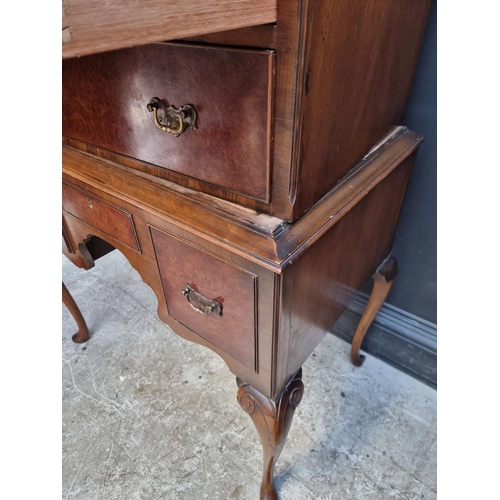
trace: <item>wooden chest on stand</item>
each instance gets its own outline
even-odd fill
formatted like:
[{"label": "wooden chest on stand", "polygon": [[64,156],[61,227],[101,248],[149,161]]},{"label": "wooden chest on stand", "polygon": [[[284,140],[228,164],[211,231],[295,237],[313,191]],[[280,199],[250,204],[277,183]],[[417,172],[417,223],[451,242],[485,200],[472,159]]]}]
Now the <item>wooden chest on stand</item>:
[{"label": "wooden chest on stand", "polygon": [[[408,178],[422,137],[401,125],[424,32],[430,0],[212,0],[205,2],[152,0],[139,4],[123,0],[106,7],[95,1],[66,0],[63,6],[63,253],[79,267],[90,268],[99,257],[113,248],[119,249],[157,295],[159,317],[179,335],[216,351],[237,377],[239,405],[252,417],[262,441],[265,463],[260,499],[277,499],[272,473],[303,391],[301,366],[368,278],[375,276],[374,291],[353,342],[352,361],[361,365],[359,347],[368,326],[385,299],[398,268],[390,250]],[[82,329],[74,340],[85,341],[89,338]]]}]

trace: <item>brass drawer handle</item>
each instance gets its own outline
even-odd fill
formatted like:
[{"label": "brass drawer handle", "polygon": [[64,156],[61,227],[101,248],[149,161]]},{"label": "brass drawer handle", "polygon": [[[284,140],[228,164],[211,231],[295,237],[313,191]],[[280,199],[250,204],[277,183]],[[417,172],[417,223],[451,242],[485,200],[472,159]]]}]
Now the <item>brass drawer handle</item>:
[{"label": "brass drawer handle", "polygon": [[208,315],[212,313],[216,314],[218,316],[222,316],[222,308],[220,303],[216,300],[207,298],[202,295],[195,290],[189,285],[185,283],[184,288],[181,292],[187,299],[191,307],[198,313]]},{"label": "brass drawer handle", "polygon": [[174,135],[177,137],[185,131],[186,126],[190,129],[196,129],[196,121],[197,115],[195,109],[190,105],[185,105],[178,108],[172,105],[166,107],[159,98],[153,97],[147,105],[147,110],[153,113],[154,120],[156,127],[163,131]]}]

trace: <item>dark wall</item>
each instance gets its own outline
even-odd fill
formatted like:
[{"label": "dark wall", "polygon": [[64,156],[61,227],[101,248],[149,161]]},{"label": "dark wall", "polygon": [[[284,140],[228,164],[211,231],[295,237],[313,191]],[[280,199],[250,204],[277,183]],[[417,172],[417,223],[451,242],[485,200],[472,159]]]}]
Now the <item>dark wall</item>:
[{"label": "dark wall", "polygon": [[393,251],[399,262],[399,273],[387,302],[397,307],[433,323],[437,323],[436,300],[437,269],[436,258],[437,239],[436,235],[437,193],[436,94],[436,67],[437,63],[436,48],[436,1],[433,1],[417,70],[409,103],[403,124],[424,136],[426,140],[420,149],[409,184],[394,242]]}]

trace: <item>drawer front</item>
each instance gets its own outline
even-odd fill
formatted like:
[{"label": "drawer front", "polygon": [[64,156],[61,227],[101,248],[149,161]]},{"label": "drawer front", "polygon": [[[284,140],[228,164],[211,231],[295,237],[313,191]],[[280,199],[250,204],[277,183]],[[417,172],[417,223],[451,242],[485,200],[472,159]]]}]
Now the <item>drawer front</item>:
[{"label": "drawer front", "polygon": [[87,192],[69,185],[63,182],[62,189],[63,208],[67,212],[116,239],[136,251],[140,251],[131,214],[102,200]]},{"label": "drawer front", "polygon": [[234,265],[224,262],[193,245],[152,227],[151,232],[168,309],[169,315],[243,364],[253,369],[256,367],[256,315],[255,310],[256,276]]},{"label": "drawer front", "polygon": [[[169,44],[155,44],[63,61],[63,135],[141,160],[180,174],[265,201],[269,200],[272,99],[274,56],[272,51]],[[146,108],[153,96],[160,99],[164,107],[192,105],[196,113],[196,130],[187,128],[179,137],[161,130],[155,125],[153,113]]]}]

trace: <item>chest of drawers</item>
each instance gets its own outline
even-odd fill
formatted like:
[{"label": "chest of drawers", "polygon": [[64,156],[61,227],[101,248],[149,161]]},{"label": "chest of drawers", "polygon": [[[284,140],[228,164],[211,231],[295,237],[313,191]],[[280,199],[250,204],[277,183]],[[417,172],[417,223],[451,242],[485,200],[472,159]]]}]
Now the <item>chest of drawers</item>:
[{"label": "chest of drawers", "polygon": [[[263,443],[264,465],[261,499],[277,499],[272,470],[286,439],[294,411],[302,398],[301,366],[366,280],[375,273],[374,293],[353,343],[352,360],[360,365],[359,347],[366,329],[387,294],[398,267],[389,252],[407,182],[421,137],[400,125],[418,55],[429,4],[428,0],[280,1],[255,3],[266,14],[250,16],[247,2],[214,2],[212,11],[172,2],[170,15],[185,13],[187,27],[162,28],[153,22],[140,38],[130,12],[120,25],[107,27],[115,36],[87,29],[75,2],[67,2],[63,70],[63,251],[77,266],[89,268],[99,256],[117,247],[157,295],[159,317],[181,336],[217,351],[237,377],[239,405],[252,417]],[[217,11],[220,29],[208,29],[201,21]],[[237,6],[243,17],[229,16]]]}]

